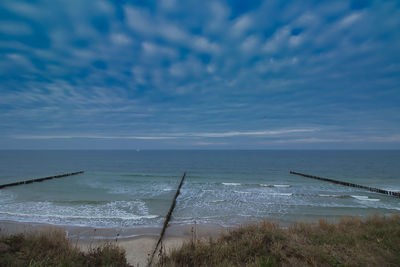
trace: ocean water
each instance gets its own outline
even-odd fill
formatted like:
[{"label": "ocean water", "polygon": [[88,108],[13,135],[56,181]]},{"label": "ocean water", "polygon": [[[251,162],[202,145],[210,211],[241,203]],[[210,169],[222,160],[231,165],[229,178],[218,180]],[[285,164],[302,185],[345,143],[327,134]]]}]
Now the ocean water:
[{"label": "ocean water", "polygon": [[400,212],[400,199],[376,193],[315,180],[289,174],[289,170],[400,192],[400,151],[139,151],[0,151],[0,184],[82,170],[85,174],[42,182],[0,189],[0,220],[111,228],[128,228],[161,226],[181,178],[186,170],[187,175],[171,221],[178,224],[209,223],[230,226],[267,219],[277,220],[283,223],[298,221],[313,221],[323,218],[334,221],[348,215],[368,216],[376,213],[387,215]]}]

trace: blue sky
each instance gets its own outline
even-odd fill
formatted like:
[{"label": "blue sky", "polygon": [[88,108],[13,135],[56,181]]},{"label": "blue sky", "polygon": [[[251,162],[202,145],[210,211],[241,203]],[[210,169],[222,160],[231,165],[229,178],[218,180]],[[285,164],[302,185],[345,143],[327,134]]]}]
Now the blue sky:
[{"label": "blue sky", "polygon": [[14,1],[0,1],[0,149],[271,149],[400,149],[400,1],[178,1],[70,0]]}]

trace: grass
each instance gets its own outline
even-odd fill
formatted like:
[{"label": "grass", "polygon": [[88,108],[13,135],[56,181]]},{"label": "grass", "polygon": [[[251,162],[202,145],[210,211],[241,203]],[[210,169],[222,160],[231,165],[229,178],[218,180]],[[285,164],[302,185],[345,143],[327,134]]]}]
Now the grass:
[{"label": "grass", "polygon": [[20,234],[7,236],[0,238],[0,266],[32,266],[30,267],[48,266],[129,266],[126,260],[124,251],[115,245],[110,243],[98,248],[94,248],[85,253],[80,251],[79,249],[72,245],[70,241],[65,238],[65,233],[58,231],[44,232],[36,235],[30,234]]},{"label": "grass", "polygon": [[[400,258],[400,216],[380,217],[376,215],[364,220],[357,217],[350,217],[342,220],[335,225],[320,219],[319,224],[297,223],[286,229],[268,221],[255,225],[244,226],[231,231],[227,234],[221,236],[217,239],[197,240],[194,228],[192,240],[178,249],[167,254],[161,245],[157,266],[305,266],[399,266]],[[129,266],[126,260],[125,251],[113,244],[109,243],[101,247],[92,249],[85,253],[72,245],[62,232],[53,231],[34,235],[24,234],[6,236],[0,238],[0,266]]]},{"label": "grass", "polygon": [[318,224],[302,223],[297,223],[286,229],[282,228],[277,224],[266,221],[260,224],[241,227],[230,232],[215,240],[195,240],[185,244],[180,249],[173,251],[168,255],[163,255],[158,264],[162,266],[399,266],[400,260],[400,216],[396,215],[389,217],[380,217],[376,215],[365,220],[355,217],[345,218],[335,225],[321,219]]}]

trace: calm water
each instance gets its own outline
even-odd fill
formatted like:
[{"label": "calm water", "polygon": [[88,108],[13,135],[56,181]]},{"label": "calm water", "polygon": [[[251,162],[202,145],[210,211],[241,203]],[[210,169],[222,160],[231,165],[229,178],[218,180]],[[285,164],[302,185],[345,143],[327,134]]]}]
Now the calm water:
[{"label": "calm water", "polygon": [[288,222],[303,220],[315,220],[322,217],[331,220],[348,215],[368,216],[375,213],[384,214],[400,213],[400,199],[366,191],[328,183],[288,174],[291,170],[400,192],[400,151],[139,151],[0,151],[0,184],[81,170],[86,170],[85,174],[45,182],[0,189],[0,220],[7,220],[101,227],[119,227],[158,226],[162,223],[183,172],[187,170],[187,177],[173,215],[174,223],[216,223],[224,225],[231,225],[268,218]]}]

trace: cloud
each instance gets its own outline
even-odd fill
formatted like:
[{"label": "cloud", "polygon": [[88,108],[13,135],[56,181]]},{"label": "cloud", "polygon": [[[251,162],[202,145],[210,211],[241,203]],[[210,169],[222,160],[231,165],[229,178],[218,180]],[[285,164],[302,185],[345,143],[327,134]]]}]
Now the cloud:
[{"label": "cloud", "polygon": [[201,37],[195,37],[193,41],[193,48],[198,51],[200,51],[212,53],[218,53],[220,49],[219,50],[219,46],[215,43],[211,43],[207,38]]},{"label": "cloud", "polygon": [[165,136],[117,136],[95,135],[14,135],[16,136],[11,136],[12,138],[19,139],[39,139],[43,140],[54,139],[128,139],[147,140],[159,140],[174,139],[177,137]]},{"label": "cloud", "polygon": [[184,29],[179,26],[164,19],[156,17],[157,18],[153,18],[144,10],[130,6],[125,8],[128,26],[132,29],[139,32],[152,37],[160,37],[170,42],[179,44],[195,50],[202,52],[216,53],[220,50],[217,44],[209,41],[207,37],[201,36],[197,36],[192,34],[188,32]]},{"label": "cloud", "polygon": [[159,35],[168,40],[179,43],[185,43],[187,42],[189,38],[188,34],[177,26],[169,23],[165,24],[164,23],[160,25],[159,26]]},{"label": "cloud", "polygon": [[360,19],[362,17],[362,13],[358,12],[355,12],[345,17],[341,20],[338,23],[338,27],[341,28],[345,28],[350,26]]},{"label": "cloud", "polygon": [[127,36],[126,34],[120,33],[114,33],[110,35],[110,38],[111,42],[117,45],[130,45],[132,43],[132,39]]},{"label": "cloud", "polygon": [[186,138],[197,137],[218,138],[227,137],[250,136],[267,136],[288,134],[297,133],[302,133],[313,132],[317,129],[286,129],[284,130],[258,131],[237,132],[207,133],[164,133],[160,135],[154,136],[119,136],[97,135],[82,135],[78,134],[72,135],[14,135],[10,137],[20,139],[67,139],[76,138],[99,139],[127,139],[150,140],[162,140],[167,139]]},{"label": "cloud", "polygon": [[366,142],[375,143],[375,142],[380,143],[395,143],[400,142],[400,137],[399,135],[395,135],[393,136],[380,136],[362,137],[340,138],[333,139],[325,138],[317,138],[313,137],[309,138],[298,138],[282,140],[275,140],[276,143],[306,143],[304,144],[311,143],[362,143]]},{"label": "cloud", "polygon": [[236,20],[232,26],[231,31],[234,36],[237,37],[241,36],[243,34],[252,26],[253,22],[250,15],[248,14],[244,14],[246,15],[243,15],[237,19]]},{"label": "cloud", "polygon": [[216,1],[212,1],[209,5],[210,11],[212,15],[208,20],[205,25],[206,30],[210,31],[211,32],[219,32],[225,29],[226,25],[228,22],[228,17],[230,13],[230,9],[223,3]]},{"label": "cloud", "polygon": [[12,53],[13,54],[8,54],[7,53],[6,58],[11,61],[10,64],[11,65],[17,65],[15,66],[21,67],[25,69],[28,69],[34,72],[35,70],[35,69],[34,65],[30,62],[28,58],[20,54],[16,54]]},{"label": "cloud", "polygon": [[42,15],[44,11],[39,9],[34,5],[30,4],[32,3],[28,3],[13,1],[8,2],[4,3],[6,8],[11,11],[15,13],[34,18],[38,18]]},{"label": "cloud", "polygon": [[127,22],[128,26],[132,29],[141,33],[148,34],[152,34],[156,31],[155,26],[148,13],[146,10],[140,9],[129,6],[125,8],[125,15]]},{"label": "cloud", "polygon": [[225,145],[223,146],[229,145],[229,143],[223,142],[195,142],[191,143],[191,145],[200,146],[216,146]]},{"label": "cloud", "polygon": [[149,42],[145,41],[147,42],[143,42],[141,46],[144,53],[149,56],[153,56],[164,57],[162,56],[171,57],[175,57],[177,56],[177,52],[174,50],[168,47],[166,47]]},{"label": "cloud", "polygon": [[29,35],[33,34],[33,31],[31,27],[27,24],[20,22],[6,21],[2,21],[0,24],[0,32],[4,34],[11,35],[20,36]]},{"label": "cloud", "polygon": [[175,8],[176,6],[176,0],[161,0],[160,3],[161,3],[161,7],[165,10],[170,10]]},{"label": "cloud", "polygon": [[230,132],[212,133],[191,133],[183,134],[180,136],[184,136],[205,137],[226,137],[247,136],[265,136],[278,135],[296,133],[314,132],[317,129],[287,129],[283,130],[277,130],[255,131],[248,131],[244,132],[234,131]]},{"label": "cloud", "polygon": [[296,139],[278,140],[274,141],[277,143],[285,144],[290,143],[302,143],[300,144],[309,143],[335,143],[348,142],[348,140],[337,139],[333,139],[315,138],[298,138]]},{"label": "cloud", "polygon": [[[186,147],[198,143],[218,143],[209,140],[226,142],[235,147],[245,144],[256,149],[264,139],[290,148],[293,144],[326,144],[350,146],[349,139],[366,146],[374,142],[381,144],[400,143],[395,137],[400,131],[399,121],[400,81],[397,64],[400,60],[400,9],[393,1],[375,2],[357,7],[344,2],[323,1],[318,4],[271,1],[256,4],[206,0],[200,3],[190,1],[178,2],[168,0],[159,2],[87,1],[72,0],[59,2],[40,0],[33,5],[28,1],[8,1],[0,4],[4,14],[0,27],[0,125],[3,136],[71,136],[71,140],[96,136],[110,142],[116,138],[123,140],[153,140],[155,144]],[[61,133],[104,133],[74,135]],[[28,139],[33,143],[43,139]],[[8,141],[0,141],[1,148]]]},{"label": "cloud", "polygon": [[243,41],[241,45],[241,49],[245,52],[254,52],[258,47],[260,42],[258,37],[254,35],[250,35]]},{"label": "cloud", "polygon": [[274,53],[285,46],[290,35],[290,30],[288,26],[284,26],[284,27],[278,29],[274,34],[264,45],[263,50],[269,53]]}]

